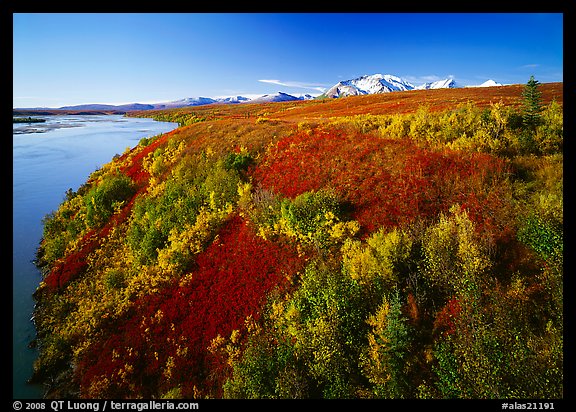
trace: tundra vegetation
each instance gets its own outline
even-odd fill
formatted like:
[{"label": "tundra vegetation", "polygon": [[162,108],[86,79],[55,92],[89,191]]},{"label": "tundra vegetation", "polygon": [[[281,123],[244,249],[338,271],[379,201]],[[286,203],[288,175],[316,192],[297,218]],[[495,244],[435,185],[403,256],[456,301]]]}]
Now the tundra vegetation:
[{"label": "tundra vegetation", "polygon": [[143,140],[99,169],[77,191],[69,190],[59,208],[44,219],[44,231],[36,262],[45,275],[35,295],[39,354],[33,379],[50,384],[46,397],[123,398],[563,398],[563,126],[562,83],[525,85],[475,89],[415,91],[324,100],[269,104],[215,105],[135,114],[181,123],[178,130]]}]

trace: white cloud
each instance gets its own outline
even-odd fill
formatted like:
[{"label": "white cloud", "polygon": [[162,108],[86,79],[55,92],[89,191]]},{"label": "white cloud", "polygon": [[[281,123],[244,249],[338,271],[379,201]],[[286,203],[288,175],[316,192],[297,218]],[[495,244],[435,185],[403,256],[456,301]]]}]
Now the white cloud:
[{"label": "white cloud", "polygon": [[430,83],[441,80],[448,79],[455,79],[455,77],[452,73],[444,76],[440,76],[432,74],[429,75],[415,76],[410,75],[402,76],[401,77],[416,86],[421,85],[425,83]]},{"label": "white cloud", "polygon": [[307,89],[314,90],[321,92],[325,92],[325,85],[316,83],[310,83],[294,81],[284,81],[273,79],[260,79],[257,81],[264,83],[273,84],[288,87]]},{"label": "white cloud", "polygon": [[409,75],[405,75],[407,76],[401,76],[402,78],[415,85],[418,85],[429,82],[433,82],[441,79],[439,78],[441,77],[434,75],[415,76]]},{"label": "white cloud", "polygon": [[440,77],[436,75],[425,75],[427,76],[422,76],[421,79],[424,82],[432,82],[440,80]]}]

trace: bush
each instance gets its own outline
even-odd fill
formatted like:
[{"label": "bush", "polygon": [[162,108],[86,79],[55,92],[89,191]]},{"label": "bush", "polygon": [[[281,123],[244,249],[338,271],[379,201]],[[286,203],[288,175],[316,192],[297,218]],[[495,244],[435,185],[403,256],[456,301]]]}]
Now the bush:
[{"label": "bush", "polygon": [[280,232],[296,237],[305,242],[310,242],[319,248],[327,248],[338,243],[349,236],[353,236],[359,229],[359,225],[354,221],[342,222],[345,215],[345,209],[339,200],[338,196],[329,190],[322,189],[316,192],[312,191],[303,193],[293,200],[285,199],[281,204],[280,219],[275,226],[280,228]]},{"label": "bush", "polygon": [[395,138],[400,139],[408,136],[410,132],[410,121],[406,115],[399,114],[389,115],[389,120],[386,125],[379,126],[379,131],[380,135],[384,138]]},{"label": "bush", "polygon": [[410,129],[410,137],[420,140],[429,140],[433,141],[440,126],[440,124],[436,115],[430,112],[429,106],[423,105],[418,107],[417,111],[411,116]]},{"label": "bush", "polygon": [[122,289],[126,284],[126,275],[122,271],[113,269],[106,274],[104,279],[104,283],[107,289]]},{"label": "bush", "polygon": [[563,109],[556,101],[552,101],[543,111],[541,114],[541,123],[536,129],[534,139],[538,147],[540,153],[545,154],[551,154],[561,152],[563,148]]},{"label": "bush", "polygon": [[562,258],[563,250],[563,228],[553,222],[548,222],[536,216],[532,215],[523,221],[518,232],[518,238],[524,243],[529,246],[544,260],[558,260]]},{"label": "bush", "polygon": [[285,201],[282,208],[282,216],[287,220],[290,227],[304,234],[311,234],[317,231],[326,220],[326,213],[332,212],[335,215],[340,215],[340,206],[337,197],[333,194],[324,190],[316,192],[306,192],[298,196],[292,201]]},{"label": "bush", "polygon": [[56,235],[51,236],[48,238],[44,238],[41,247],[37,252],[36,261],[37,265],[44,267],[48,267],[56,261],[64,256],[68,243],[68,239],[65,233],[61,233]]},{"label": "bush", "polygon": [[138,200],[134,206],[133,215],[127,234],[127,239],[139,262],[143,264],[149,264],[155,262],[158,254],[158,250],[164,247],[173,228],[181,229],[188,222],[194,222],[200,206],[203,200],[187,190],[187,186],[172,179],[166,182],[165,190],[157,198],[145,197]]},{"label": "bush", "polygon": [[387,232],[383,227],[367,239],[365,243],[355,240],[347,240],[342,247],[342,262],[343,268],[350,277],[370,290],[374,290],[374,294],[366,293],[366,300],[379,300],[382,292],[388,288],[398,285],[400,279],[406,272],[407,263],[411,257],[412,247],[412,240],[407,233],[397,229]]},{"label": "bush", "polygon": [[254,159],[249,153],[245,152],[239,153],[232,153],[228,154],[224,161],[224,165],[227,170],[246,171],[250,165],[254,164]]},{"label": "bush", "polygon": [[[184,161],[172,171],[172,176],[166,180],[156,196],[149,196],[139,199],[134,206],[133,217],[127,235],[129,244],[141,264],[156,263],[158,252],[170,243],[176,244],[194,238],[202,242],[207,240],[206,236],[193,233],[198,230],[207,230],[211,233],[217,224],[220,214],[225,212],[227,205],[235,204],[238,197],[237,187],[240,180],[238,173],[234,170],[226,170],[223,161],[200,157],[193,160]],[[171,261],[181,270],[190,259],[189,252],[179,247],[169,253]],[[202,208],[207,212],[202,215],[206,220],[206,227],[196,221]],[[210,217],[210,212],[216,213]]]},{"label": "bush", "polygon": [[123,203],[134,195],[135,189],[133,182],[130,178],[122,174],[114,174],[104,178],[102,182],[95,186],[85,195],[84,200],[86,208],[86,221],[90,227],[99,226],[105,223],[117,209],[121,207]]},{"label": "bush", "polygon": [[488,252],[488,248],[484,243],[475,229],[475,225],[470,219],[466,211],[456,205],[450,208],[450,215],[441,214],[439,222],[429,227],[426,232],[423,241],[423,248],[425,259],[425,274],[430,284],[438,287],[447,294],[474,300],[477,298],[484,273],[490,268],[491,262]]}]

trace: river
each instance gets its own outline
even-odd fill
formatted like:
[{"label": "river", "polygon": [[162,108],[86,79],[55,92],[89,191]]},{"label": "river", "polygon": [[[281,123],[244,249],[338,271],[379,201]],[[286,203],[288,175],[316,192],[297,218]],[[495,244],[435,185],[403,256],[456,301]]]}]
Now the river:
[{"label": "river", "polygon": [[34,307],[33,294],[41,279],[40,271],[32,263],[42,235],[42,217],[58,208],[69,188],[76,190],[85,182],[90,174],[112,159],[114,155],[123,153],[127,147],[135,147],[141,138],[154,136],[177,128],[177,123],[159,122],[149,119],[124,117],[120,115],[65,115],[61,116],[43,116],[45,123],[14,123],[13,128],[13,399],[40,399],[44,388],[26,383],[32,374],[33,363],[37,356],[37,351],[28,347],[36,334],[31,318]]}]

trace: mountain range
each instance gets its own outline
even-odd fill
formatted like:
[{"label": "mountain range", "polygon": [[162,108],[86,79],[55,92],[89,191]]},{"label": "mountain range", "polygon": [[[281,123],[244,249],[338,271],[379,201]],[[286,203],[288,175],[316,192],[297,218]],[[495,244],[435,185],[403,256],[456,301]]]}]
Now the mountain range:
[{"label": "mountain range", "polygon": [[454,79],[450,78],[427,83],[417,86],[400,77],[388,74],[374,74],[362,76],[354,79],[339,82],[326,91],[322,96],[334,98],[356,95],[385,93],[398,91],[421,90],[467,87],[480,87],[503,86],[493,80],[488,80],[480,85],[468,86],[460,86]]},{"label": "mountain range", "polygon": [[[192,97],[161,103],[145,104],[135,103],[120,105],[98,104],[86,104],[71,106],[64,106],[53,110],[101,110],[128,111],[162,109],[176,108],[212,104],[264,103],[314,99],[315,98],[338,98],[348,96],[387,93],[399,91],[420,90],[467,87],[482,87],[503,86],[493,80],[488,80],[480,85],[470,86],[460,86],[454,79],[450,78],[427,83],[417,86],[398,76],[387,74],[375,74],[371,75],[365,75],[352,79],[339,82],[317,97],[306,94],[299,97],[282,92],[267,94],[254,98],[236,96],[219,98],[203,97]],[[27,110],[45,109],[49,108],[34,108]]]}]

